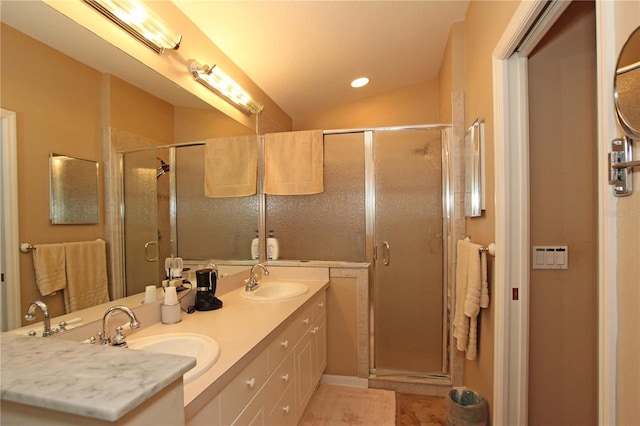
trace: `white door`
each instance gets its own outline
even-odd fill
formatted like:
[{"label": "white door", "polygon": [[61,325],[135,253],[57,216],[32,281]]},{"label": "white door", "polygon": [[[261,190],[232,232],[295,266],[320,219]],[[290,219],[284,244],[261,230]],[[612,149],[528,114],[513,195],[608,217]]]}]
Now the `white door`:
[{"label": "white door", "polygon": [[[600,270],[607,274],[601,282],[600,299],[600,352],[601,356],[600,375],[600,424],[640,424],[640,412],[638,408],[638,390],[640,386],[640,368],[637,362],[637,355],[640,348],[640,312],[639,307],[640,297],[640,168],[636,167],[633,173],[634,192],[630,196],[615,198],[611,196],[611,188],[607,183],[607,173],[601,179],[601,188],[605,191],[601,222],[605,233],[602,245],[607,252],[602,253]],[[625,134],[614,118],[613,83],[618,54],[631,33],[640,26],[640,2],[608,2],[597,2],[599,45],[600,96],[601,164],[605,165],[612,140]],[[634,159],[640,158],[640,139],[634,142]]]},{"label": "white door", "polygon": [[20,287],[18,239],[17,152],[16,113],[0,108],[0,168],[1,172],[0,179],[0,205],[1,209],[0,220],[0,272],[2,276],[0,283],[0,332],[20,326]]}]

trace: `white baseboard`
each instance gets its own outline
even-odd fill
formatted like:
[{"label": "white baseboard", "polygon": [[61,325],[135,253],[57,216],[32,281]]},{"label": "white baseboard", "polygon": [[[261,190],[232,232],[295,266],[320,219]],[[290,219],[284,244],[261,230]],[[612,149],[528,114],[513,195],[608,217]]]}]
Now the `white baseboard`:
[{"label": "white baseboard", "polygon": [[325,375],[324,374],[321,378],[320,382],[324,384],[328,384],[346,386],[361,388],[368,388],[368,379],[359,378],[354,376]]}]

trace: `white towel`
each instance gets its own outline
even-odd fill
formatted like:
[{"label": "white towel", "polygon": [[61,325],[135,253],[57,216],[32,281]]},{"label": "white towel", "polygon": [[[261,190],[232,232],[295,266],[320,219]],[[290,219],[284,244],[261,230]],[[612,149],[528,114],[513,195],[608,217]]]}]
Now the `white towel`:
[{"label": "white towel", "polygon": [[36,283],[42,296],[49,295],[57,291],[65,288],[67,282],[65,270],[65,252],[63,244],[43,244],[34,246],[32,253]]},{"label": "white towel", "polygon": [[458,243],[458,253],[456,269],[456,309],[454,315],[454,336],[457,340],[456,349],[466,352],[466,359],[473,360],[477,355],[477,318],[481,307],[487,307],[489,302],[487,278],[486,253],[480,251],[481,246],[461,239]]},{"label": "white towel", "polygon": [[256,135],[225,138],[210,139],[206,141],[205,150],[205,179],[204,188],[205,196],[214,198],[250,196],[256,194],[257,172],[257,162],[258,144]]},{"label": "white towel", "polygon": [[265,164],[264,193],[274,195],[301,195],[322,193],[324,189],[323,182],[323,134],[322,130],[304,131],[265,134]]},{"label": "white towel", "polygon": [[109,302],[106,260],[106,243],[102,240],[94,241],[65,243],[67,286],[64,291],[65,307],[67,313],[104,303]]}]

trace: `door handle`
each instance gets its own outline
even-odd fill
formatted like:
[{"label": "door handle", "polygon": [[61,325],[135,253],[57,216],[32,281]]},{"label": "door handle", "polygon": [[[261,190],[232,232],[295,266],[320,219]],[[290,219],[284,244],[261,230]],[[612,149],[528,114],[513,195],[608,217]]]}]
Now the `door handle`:
[{"label": "door handle", "polygon": [[389,243],[385,241],[384,243],[383,241],[383,262],[384,266],[389,266],[390,262],[390,247]]},{"label": "door handle", "polygon": [[[157,249],[158,243],[153,241],[150,241],[145,244],[145,260],[149,262],[153,262],[158,261],[158,251]],[[155,257],[153,257],[153,258],[149,256],[149,248],[152,244],[156,246],[156,250]]]}]

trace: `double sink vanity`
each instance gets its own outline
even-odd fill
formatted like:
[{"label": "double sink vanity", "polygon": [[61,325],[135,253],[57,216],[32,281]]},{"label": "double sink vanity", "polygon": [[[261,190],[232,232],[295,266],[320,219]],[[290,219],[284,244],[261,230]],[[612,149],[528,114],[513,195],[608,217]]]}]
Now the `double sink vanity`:
[{"label": "double sink vanity", "polygon": [[181,322],[169,325],[160,322],[160,301],[133,308],[143,326],[139,330],[124,330],[129,349],[86,342],[101,326],[102,320],[80,325],[71,330],[44,338],[25,336],[24,330],[2,333],[2,424],[69,424],[272,425],[293,425],[297,424],[317,385],[326,366],[326,291],[329,279],[328,268],[306,268],[269,266],[270,275],[254,290],[247,292],[243,284],[246,272],[227,276],[219,282],[219,297],[225,304],[219,310],[181,314]]}]

